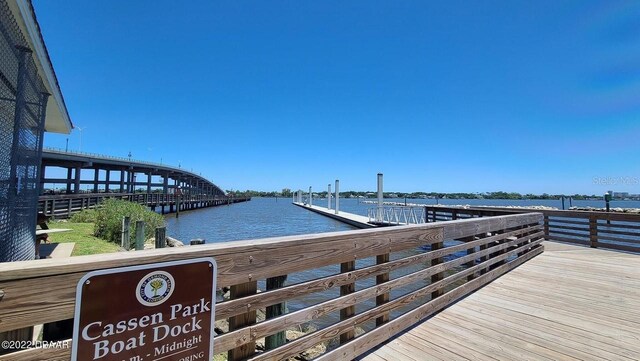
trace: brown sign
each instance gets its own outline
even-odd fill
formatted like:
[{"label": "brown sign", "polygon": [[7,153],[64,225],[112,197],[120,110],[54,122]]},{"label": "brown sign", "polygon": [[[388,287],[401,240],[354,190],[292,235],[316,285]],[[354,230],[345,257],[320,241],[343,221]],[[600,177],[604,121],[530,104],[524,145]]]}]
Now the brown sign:
[{"label": "brown sign", "polygon": [[131,361],[212,360],[213,349],[216,264],[212,257],[104,270],[89,273],[80,280],[77,287],[72,356],[72,360]]}]

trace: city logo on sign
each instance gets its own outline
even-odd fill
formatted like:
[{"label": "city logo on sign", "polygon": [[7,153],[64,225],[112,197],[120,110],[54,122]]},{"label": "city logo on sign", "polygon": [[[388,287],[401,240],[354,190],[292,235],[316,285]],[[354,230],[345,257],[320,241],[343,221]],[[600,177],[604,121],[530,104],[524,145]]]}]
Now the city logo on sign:
[{"label": "city logo on sign", "polygon": [[154,271],[146,275],[140,280],[136,289],[136,295],[137,299],[142,305],[149,306],[156,306],[161,304],[169,298],[173,292],[175,287],[175,281],[170,273],[163,271]]}]

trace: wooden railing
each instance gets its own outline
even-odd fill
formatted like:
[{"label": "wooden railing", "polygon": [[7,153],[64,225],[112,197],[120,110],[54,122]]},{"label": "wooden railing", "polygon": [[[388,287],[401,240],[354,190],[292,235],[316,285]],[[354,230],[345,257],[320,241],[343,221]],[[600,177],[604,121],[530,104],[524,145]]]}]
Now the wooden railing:
[{"label": "wooden railing", "polygon": [[541,210],[509,208],[479,207],[465,208],[461,207],[427,206],[425,210],[429,222],[457,219],[465,219],[477,217],[487,217],[499,215],[516,214],[528,212],[541,212],[544,216],[544,223],[545,237],[550,240],[554,240],[596,248],[601,248],[640,253],[640,214],[587,211],[559,210]]},{"label": "wooden railing", "polygon": [[[99,204],[105,199],[111,198],[122,199],[148,206],[176,205],[177,196],[173,194],[153,193],[81,193],[79,194],[51,195],[39,196],[38,211],[50,217],[63,218],[69,217],[74,213],[87,209],[93,208]],[[230,197],[215,195],[207,195],[203,194],[195,195],[190,195],[184,194],[180,196],[180,204],[185,205],[199,203],[211,205],[218,205],[242,202],[250,199],[250,197]]]},{"label": "wooden railing", "polygon": [[[539,212],[417,225],[223,243],[177,248],[76,257],[60,260],[53,259],[0,264],[0,290],[4,296],[0,302],[0,332],[12,330],[73,317],[76,285],[87,272],[100,269],[210,256],[215,257],[218,267],[217,287],[230,287],[231,299],[216,303],[215,320],[228,320],[230,330],[215,337],[214,350],[215,354],[228,352],[229,359],[277,360],[298,355],[316,345],[334,343],[319,360],[352,359],[414,324],[426,318],[542,252],[543,216]],[[69,349],[50,348],[25,350],[3,356],[2,360],[69,359]],[[285,332],[311,323],[321,328],[284,343]],[[268,351],[256,351],[255,343],[266,336]],[[283,314],[285,301],[296,302],[296,309]],[[267,320],[257,320],[256,311],[267,309]],[[309,301],[312,296],[323,301]],[[289,283],[283,283],[287,274]]]}]

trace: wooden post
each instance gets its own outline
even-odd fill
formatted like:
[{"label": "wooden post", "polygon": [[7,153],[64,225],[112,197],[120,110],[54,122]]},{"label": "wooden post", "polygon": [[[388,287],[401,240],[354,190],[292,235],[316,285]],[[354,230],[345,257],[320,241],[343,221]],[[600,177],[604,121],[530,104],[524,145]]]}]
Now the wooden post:
[{"label": "wooden post", "polygon": [[595,215],[590,215],[589,218],[590,243],[590,248],[597,248],[598,239],[597,228],[597,219]]},{"label": "wooden post", "polygon": [[[266,350],[274,349],[286,343],[286,331],[280,331],[280,332],[270,335],[265,338],[265,346]],[[266,307],[266,321],[286,313],[286,302],[281,302],[283,303],[276,304]],[[285,276],[279,276],[266,279],[266,290],[268,291],[277,289],[283,287],[287,278],[286,274]]]},{"label": "wooden post", "polygon": [[141,221],[136,221],[135,238],[135,244],[136,250],[144,250],[145,222],[140,220]]},{"label": "wooden post", "polygon": [[[481,257],[480,258],[480,262],[482,263],[486,262],[489,258],[488,256],[483,256]],[[479,250],[482,251],[487,249],[488,248],[486,244],[484,244],[479,246]],[[483,268],[479,271],[481,275],[485,274],[488,270],[488,268]],[[480,238],[486,238],[487,236],[487,234],[485,233],[481,235],[480,234]]]},{"label": "wooden post", "polygon": [[[344,320],[352,317],[355,313],[355,306],[350,306],[340,310],[340,320]],[[355,292],[355,283],[350,283],[340,287],[340,295],[344,296],[349,294]],[[340,335],[340,345],[348,342],[356,336],[354,330],[350,330]],[[355,270],[355,261],[349,261],[341,264],[341,273],[347,273]]]},{"label": "wooden post", "polygon": [[[503,249],[490,256],[498,256],[503,254],[507,252],[507,250],[505,249]],[[506,264],[506,259],[496,263],[494,266],[494,268],[496,268],[502,265]],[[500,244],[500,245],[507,242],[507,240],[506,239],[502,239],[497,242]],[[504,233],[504,230],[501,230],[494,232],[494,235],[496,235]]]},{"label": "wooden post", "polygon": [[122,221],[121,242],[121,247],[128,251],[131,247],[130,236],[130,217],[126,216],[124,216]]},{"label": "wooden post", "polygon": [[544,235],[546,240],[548,240],[550,239],[549,232],[549,217],[548,215],[544,215]]},{"label": "wooden post", "polygon": [[[229,331],[233,331],[241,328],[245,326],[255,324],[256,320],[256,310],[235,316],[229,318]],[[236,361],[246,359],[255,353],[255,342],[250,342],[228,351],[228,361]],[[246,283],[231,286],[230,293],[230,299],[237,299],[246,296],[255,294],[257,291],[257,281],[251,281]]]},{"label": "wooden post", "polygon": [[155,229],[155,248],[165,248],[166,244],[166,227],[159,227]]},{"label": "wooden post", "polygon": [[181,198],[180,194],[176,194],[175,199],[176,208],[176,212],[175,217],[178,218],[179,218],[180,208],[180,198]]},{"label": "wooden post", "polygon": [[[470,268],[476,265],[476,260],[472,259],[465,264],[466,267]],[[471,237],[467,237],[463,240],[465,243],[474,241],[475,237],[473,236],[469,236]],[[467,249],[467,255],[471,255],[475,253],[476,249],[474,246],[473,248]],[[467,277],[467,281],[471,281],[472,280],[477,276],[474,272],[473,274],[471,274]]]},{"label": "wooden post", "polygon": [[[388,302],[389,302],[389,292],[376,296],[376,306],[379,306]],[[376,276],[376,285],[382,284],[389,281],[389,273],[385,273],[380,275]],[[376,319],[376,326],[380,326],[389,321],[389,313],[387,312],[381,316]],[[389,262],[390,256],[389,258],[389,253],[385,254],[376,256],[376,264],[381,264]]]},{"label": "wooden post", "polygon": [[[432,284],[441,280],[444,278],[444,273],[440,272],[431,276],[431,282]],[[438,250],[444,248],[444,242],[439,242],[431,244],[431,251]],[[431,293],[431,299],[434,299],[440,296],[445,292],[442,288]],[[443,263],[443,257],[438,257],[431,260],[430,265],[433,266]],[[435,209],[434,212],[435,215]]]}]

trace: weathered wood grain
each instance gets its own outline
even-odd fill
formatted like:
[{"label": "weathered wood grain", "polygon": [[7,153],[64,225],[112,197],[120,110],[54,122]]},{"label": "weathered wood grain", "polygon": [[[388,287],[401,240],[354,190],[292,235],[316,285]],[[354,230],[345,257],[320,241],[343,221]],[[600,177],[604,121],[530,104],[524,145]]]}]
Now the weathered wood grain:
[{"label": "weathered wood grain", "polygon": [[[223,319],[244,312],[261,308],[289,299],[301,297],[307,294],[323,291],[357,281],[362,279],[387,273],[409,266],[429,261],[435,258],[447,256],[460,251],[465,251],[471,247],[484,246],[503,237],[518,236],[526,232],[523,230],[515,230],[504,234],[488,237],[484,239],[448,247],[398,259],[384,264],[366,267],[347,273],[342,273],[288,286],[280,289],[221,303],[216,306],[216,318]],[[541,226],[537,225],[528,228],[532,231],[539,231]]]},{"label": "weathered wood grain", "polygon": [[454,289],[435,299],[391,321],[383,326],[373,330],[345,345],[341,346],[334,350],[316,359],[320,361],[337,360],[350,360],[360,355],[370,349],[387,340],[401,331],[411,326],[445,307],[451,303],[480,287],[488,283],[512,269],[518,266],[541,253],[543,249],[540,247],[522,257],[509,262],[483,275]]},{"label": "weathered wood grain", "polygon": [[[527,243],[517,250],[521,251],[531,247],[537,247],[542,241],[542,231],[538,233],[501,244],[496,245],[480,252],[465,256],[424,269],[389,281],[384,283],[355,292],[351,292],[334,299],[294,312],[284,315],[276,319],[266,321],[250,327],[250,331],[246,333],[246,328],[219,336],[217,340],[221,343],[215,347],[221,352],[226,351],[227,347],[241,345],[242,335],[251,334],[251,339],[244,339],[245,343],[290,327],[314,320],[331,312],[354,306],[364,300],[370,299],[382,294],[387,293],[394,289],[414,283],[435,274],[441,274],[464,264],[478,256],[488,255],[522,243]],[[478,272],[482,267],[487,267],[506,260],[508,255],[514,255],[514,250],[496,256],[485,263],[469,268]],[[538,239],[530,244],[526,241],[531,239]],[[435,287],[434,292],[443,289]],[[431,284],[439,284],[443,279]],[[464,274],[469,274],[466,269]]]}]

